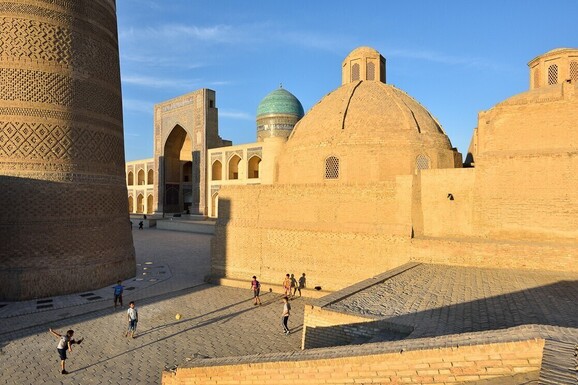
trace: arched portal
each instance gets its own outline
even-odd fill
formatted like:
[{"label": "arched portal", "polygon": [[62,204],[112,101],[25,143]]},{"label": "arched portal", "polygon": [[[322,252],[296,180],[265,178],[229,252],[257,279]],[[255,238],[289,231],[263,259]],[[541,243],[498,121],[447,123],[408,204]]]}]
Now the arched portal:
[{"label": "arched portal", "polygon": [[129,213],[133,213],[134,211],[134,200],[132,196],[129,196],[128,199],[129,209]]},{"label": "arched portal", "polygon": [[137,199],[137,213],[142,214],[144,211],[144,197],[142,194],[138,194]]},{"label": "arched portal", "polygon": [[[192,203],[192,183],[193,179],[192,164],[193,157],[191,136],[180,126],[176,125],[172,130],[166,141],[164,149],[164,212],[169,213],[181,213],[189,209]],[[186,196],[188,201],[184,201]]]}]

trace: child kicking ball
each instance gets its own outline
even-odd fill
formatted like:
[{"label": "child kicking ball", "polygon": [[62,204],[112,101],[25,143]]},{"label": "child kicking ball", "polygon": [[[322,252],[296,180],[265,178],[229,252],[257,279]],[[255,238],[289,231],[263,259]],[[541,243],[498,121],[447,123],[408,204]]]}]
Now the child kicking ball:
[{"label": "child kicking ball", "polygon": [[60,339],[57,348],[61,362],[61,374],[68,374],[65,368],[65,362],[67,358],[66,351],[72,352],[72,345],[75,344],[81,345],[83,338],[76,340],[73,339],[74,331],[69,329],[66,334],[62,335],[50,328],[48,331],[56,337]]}]

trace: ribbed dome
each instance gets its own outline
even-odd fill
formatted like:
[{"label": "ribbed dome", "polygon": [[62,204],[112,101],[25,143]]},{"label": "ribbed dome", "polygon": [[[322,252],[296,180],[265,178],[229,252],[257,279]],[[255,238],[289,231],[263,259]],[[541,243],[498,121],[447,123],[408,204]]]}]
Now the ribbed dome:
[{"label": "ribbed dome", "polygon": [[280,88],[273,91],[263,98],[257,109],[257,117],[265,115],[273,114],[294,115],[299,118],[303,117],[304,111],[301,103],[295,96],[283,88]]},{"label": "ribbed dome", "polygon": [[323,166],[328,156],[339,158],[343,169],[339,179],[348,182],[377,181],[396,175],[412,174],[416,168],[416,158],[427,159],[427,168],[454,167],[454,153],[450,141],[438,123],[424,107],[404,92],[390,85],[375,81],[357,81],[343,85],[327,95],[305,115],[295,127],[279,160],[279,182],[284,183],[294,183],[295,179],[303,183],[315,183],[323,181]]}]

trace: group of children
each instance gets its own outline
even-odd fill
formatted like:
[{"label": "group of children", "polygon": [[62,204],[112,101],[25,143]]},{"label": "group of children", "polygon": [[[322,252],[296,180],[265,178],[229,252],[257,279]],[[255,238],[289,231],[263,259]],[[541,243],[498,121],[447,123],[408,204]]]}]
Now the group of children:
[{"label": "group of children", "polygon": [[[288,327],[288,320],[290,315],[291,307],[289,302],[289,298],[294,297],[298,291],[301,297],[301,290],[306,288],[306,276],[304,272],[297,282],[293,274],[287,274],[282,284],[284,291],[284,295],[282,299],[283,303],[282,322],[284,334],[290,334],[290,330]],[[261,305],[260,294],[260,288],[261,286],[256,276],[252,276],[251,287],[253,291],[254,305]]]},{"label": "group of children", "polygon": [[[69,330],[64,334],[60,334],[52,329],[50,327],[49,332],[59,339],[59,342],[57,346],[57,349],[60,359],[61,374],[68,374],[65,368],[65,362],[67,358],[67,351],[72,353],[72,345],[76,344],[80,345],[84,339],[75,340],[73,337],[74,333],[74,330]],[[134,301],[130,301],[127,313],[128,329],[125,334],[125,338],[130,334],[131,338],[134,338],[136,331],[138,320],[138,312]],[[121,281],[118,281],[116,286],[114,286],[114,309],[118,305],[123,306],[122,297],[124,289]]]},{"label": "group of children", "polygon": [[[298,291],[301,297],[301,290],[306,287],[306,281],[304,272],[297,282],[293,274],[287,274],[283,283],[284,295],[282,299],[283,303],[282,322],[284,333],[287,335],[291,333],[288,327],[288,320],[290,315],[291,307],[289,300],[290,297],[294,297]],[[81,345],[83,338],[77,340],[73,339],[74,331],[69,330],[62,335],[50,328],[49,332],[60,339],[57,348],[60,359],[61,374],[68,374],[65,368],[65,362],[67,358],[66,352],[72,352],[72,345],[76,344]],[[127,313],[128,328],[124,336],[134,338],[136,331],[138,320],[138,311],[135,305],[134,301],[130,301]],[[123,301],[122,296],[124,289],[121,281],[118,281],[116,286],[114,286],[114,308],[123,306]],[[260,294],[260,290],[261,286],[256,276],[252,276],[251,286],[254,296],[254,305],[261,305]]]}]

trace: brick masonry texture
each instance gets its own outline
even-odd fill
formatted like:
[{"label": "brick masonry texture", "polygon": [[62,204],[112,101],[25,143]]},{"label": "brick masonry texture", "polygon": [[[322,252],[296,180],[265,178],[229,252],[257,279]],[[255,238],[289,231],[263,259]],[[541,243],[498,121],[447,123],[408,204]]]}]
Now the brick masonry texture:
[{"label": "brick masonry texture", "polygon": [[493,384],[504,384],[517,375],[517,381],[534,381],[538,379],[544,340],[535,339],[528,341],[418,350],[400,350],[396,352],[386,353],[377,351],[380,344],[372,344],[364,346],[324,349],[315,349],[297,353],[205,360],[194,363],[195,367],[179,368],[175,373],[163,372],[163,385],[244,383],[249,384],[292,384],[296,383],[319,384],[371,383],[448,384],[458,384],[470,381],[494,380]]},{"label": "brick masonry texture", "polygon": [[0,188],[3,192],[3,209],[0,217],[0,300],[20,300],[74,292],[100,287],[130,276],[135,272],[134,251],[127,213],[127,200],[124,179],[124,142],[123,137],[119,62],[115,6],[111,0],[53,1],[25,1],[16,2],[0,1],[0,81],[3,85],[0,90]]}]

